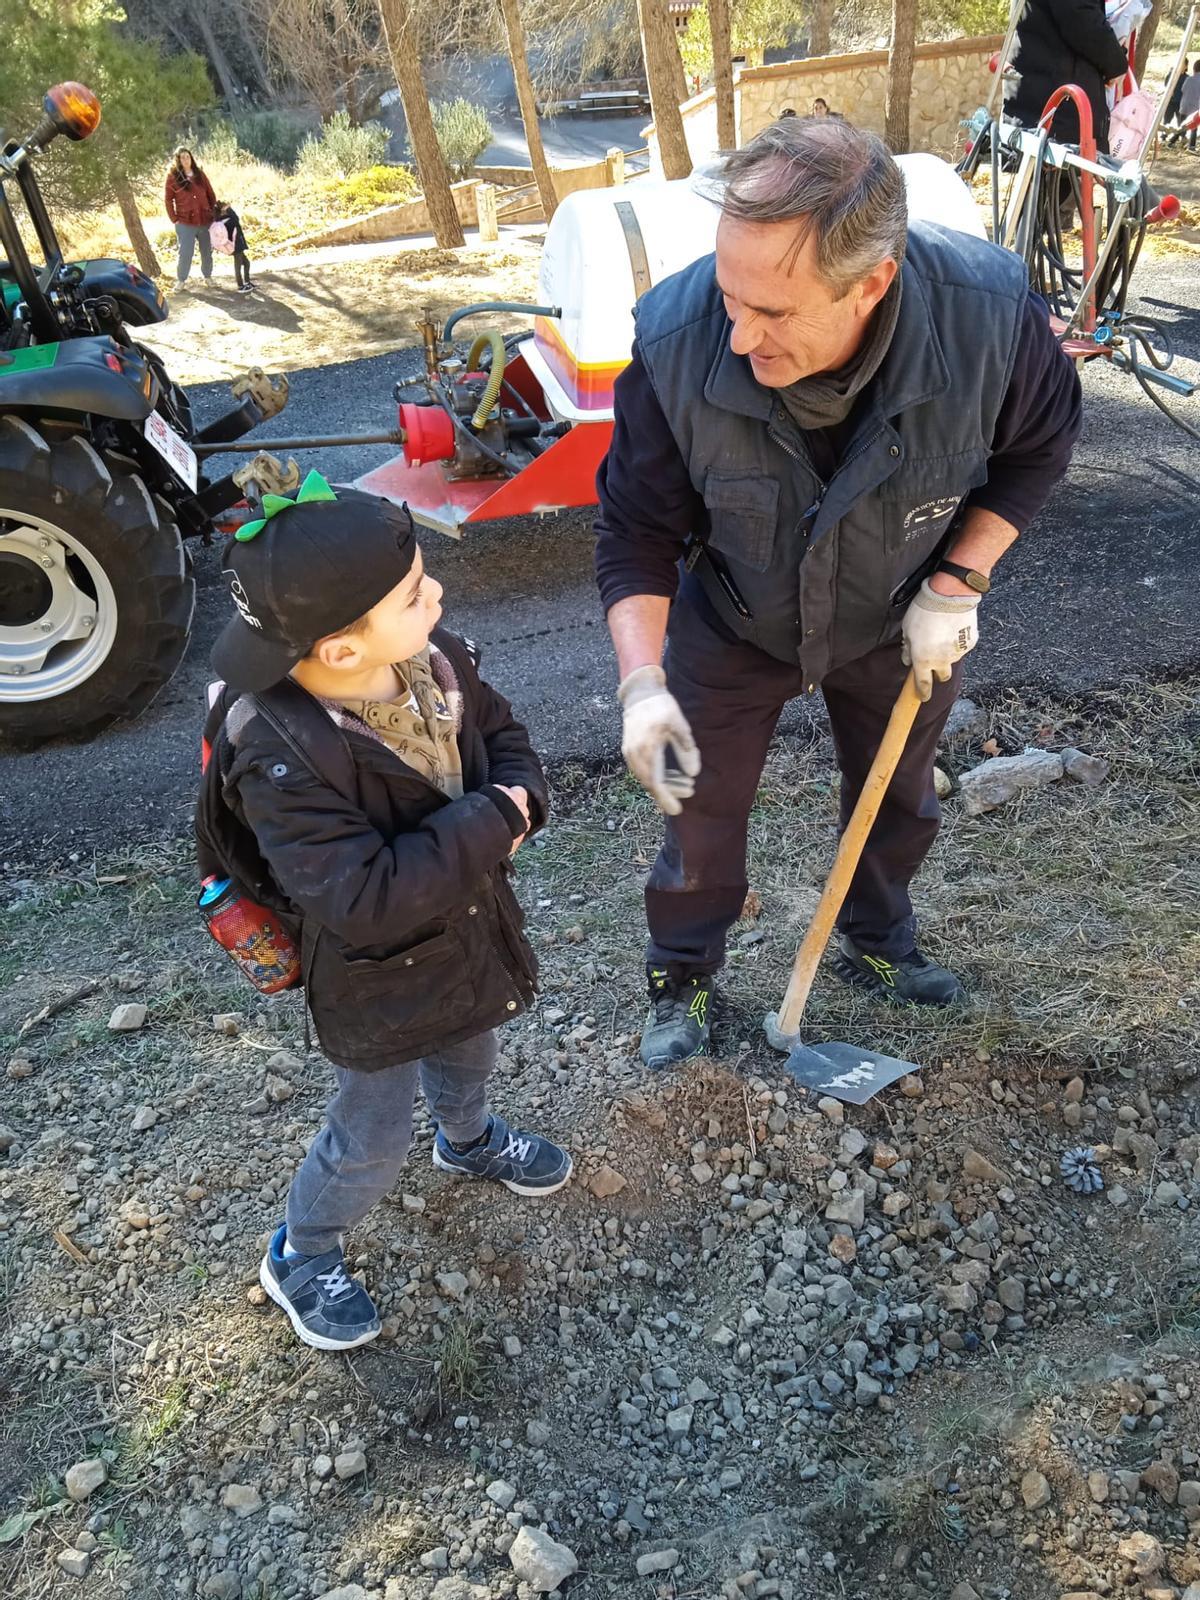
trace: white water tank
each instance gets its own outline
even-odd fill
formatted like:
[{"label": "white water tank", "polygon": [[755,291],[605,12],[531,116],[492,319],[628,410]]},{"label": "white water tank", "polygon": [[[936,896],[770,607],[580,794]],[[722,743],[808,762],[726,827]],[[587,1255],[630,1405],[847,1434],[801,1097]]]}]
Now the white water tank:
[{"label": "white water tank", "polygon": [[[634,262],[645,283],[654,284],[713,250],[719,214],[718,207],[695,188],[693,180],[640,180],[615,188],[577,192],[561,202],[549,226],[541,260],[538,300],[562,308],[561,318],[536,318],[533,338],[522,343],[521,351],[545,393],[550,408],[560,420],[585,423],[612,420],[612,384],[629,359],[634,330],[633,308],[638,292]],[[910,218],[936,221],[984,238],[987,233],[973,196],[950,164],[931,154],[898,157],[906,181]]]}]

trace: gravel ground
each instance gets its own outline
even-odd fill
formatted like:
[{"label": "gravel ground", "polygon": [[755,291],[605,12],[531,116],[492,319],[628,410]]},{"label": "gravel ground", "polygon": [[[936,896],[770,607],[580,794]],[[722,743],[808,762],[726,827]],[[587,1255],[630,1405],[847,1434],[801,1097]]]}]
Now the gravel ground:
[{"label": "gravel ground", "polygon": [[[1200,1153],[1197,737],[1195,676],[1172,685],[1092,694],[1085,707],[1008,693],[989,716],[961,707],[941,764],[960,786],[921,884],[931,946],[969,977],[973,1006],[955,1015],[891,1011],[819,977],[808,1021],[818,1035],[864,1039],[924,1066],[862,1109],[804,1095],[760,1042],[761,1013],[776,997],[832,840],[832,757],[826,738],[776,750],[758,798],[752,898],[734,938],[716,1060],[649,1078],[636,1058],[643,999],[630,934],[659,822],[634,785],[563,768],[557,818],[517,865],[544,980],[538,1008],[505,1032],[495,1105],[571,1146],[575,1180],[540,1205],[434,1172],[425,1122],[397,1189],[346,1244],[384,1314],[384,1337],[346,1359],[305,1352],[257,1285],[257,1261],[295,1165],[319,1123],[328,1069],[303,1047],[295,1001],[258,1002],[196,928],[186,849],[139,846],[87,867],[9,882],[3,912],[13,937],[0,955],[0,1058],[7,1070],[0,1148],[0,1333],[7,1355],[0,1426],[0,1584],[16,1600],[75,1593],[140,1600],[630,1600],[1065,1600],[1200,1600]],[[1081,748],[1108,763],[973,816],[965,775],[991,750]],[[1064,1185],[1061,1158],[1081,1145],[1105,1187],[1084,1195]],[[55,1016],[37,1013],[89,982],[97,986]]]}]

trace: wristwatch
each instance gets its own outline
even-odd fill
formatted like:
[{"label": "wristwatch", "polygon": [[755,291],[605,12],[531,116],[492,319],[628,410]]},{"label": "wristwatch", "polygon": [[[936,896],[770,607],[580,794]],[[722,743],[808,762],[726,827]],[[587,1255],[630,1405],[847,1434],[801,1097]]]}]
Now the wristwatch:
[{"label": "wristwatch", "polygon": [[941,560],[935,571],[948,573],[956,578],[981,595],[986,595],[991,589],[990,579],[984,574],[974,569],[963,566],[947,560]]}]

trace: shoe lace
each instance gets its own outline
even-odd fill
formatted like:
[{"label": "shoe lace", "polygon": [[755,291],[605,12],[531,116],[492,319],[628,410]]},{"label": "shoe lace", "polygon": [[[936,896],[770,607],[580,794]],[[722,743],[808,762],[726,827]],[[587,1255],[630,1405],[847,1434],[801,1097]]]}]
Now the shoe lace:
[{"label": "shoe lace", "polygon": [[502,1155],[502,1159],[512,1159],[523,1165],[527,1162],[532,1144],[532,1139],[510,1131]]},{"label": "shoe lace", "polygon": [[335,1301],[352,1292],[354,1286],[345,1273],[343,1264],[339,1263],[328,1271],[315,1276],[329,1300]]}]

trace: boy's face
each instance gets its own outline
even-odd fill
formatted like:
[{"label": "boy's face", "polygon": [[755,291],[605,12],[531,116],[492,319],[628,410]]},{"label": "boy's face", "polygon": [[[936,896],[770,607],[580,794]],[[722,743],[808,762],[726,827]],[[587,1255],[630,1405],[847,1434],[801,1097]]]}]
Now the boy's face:
[{"label": "boy's face", "polygon": [[418,547],[413,565],[405,578],[368,612],[368,626],[358,632],[335,634],[319,642],[314,652],[324,664],[337,670],[360,672],[407,660],[424,649],[442,614],[442,586],[424,570],[422,553]]}]

